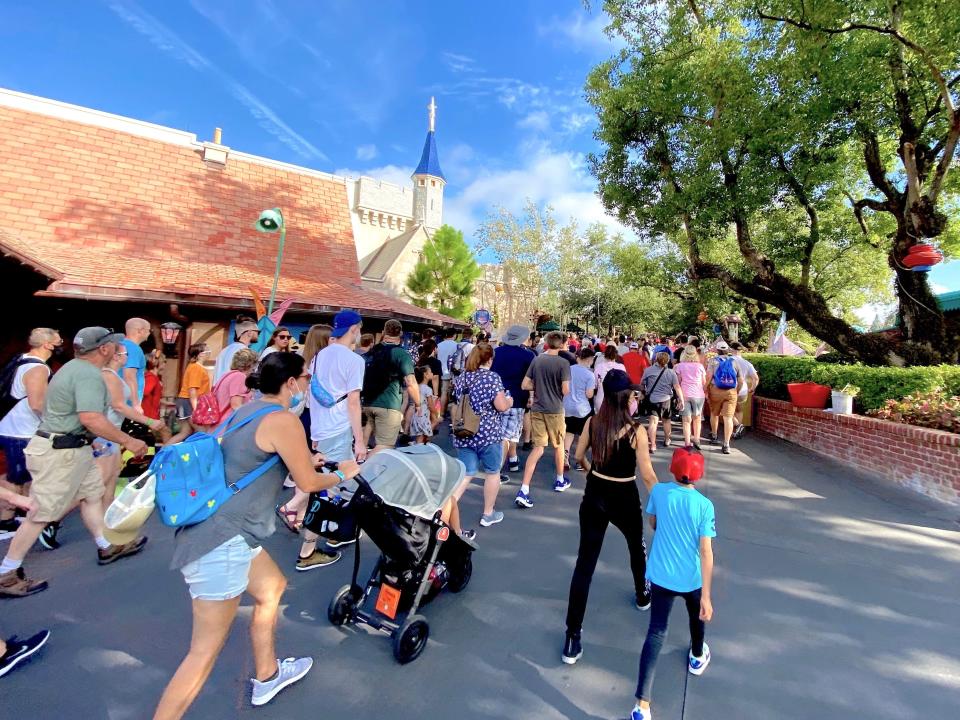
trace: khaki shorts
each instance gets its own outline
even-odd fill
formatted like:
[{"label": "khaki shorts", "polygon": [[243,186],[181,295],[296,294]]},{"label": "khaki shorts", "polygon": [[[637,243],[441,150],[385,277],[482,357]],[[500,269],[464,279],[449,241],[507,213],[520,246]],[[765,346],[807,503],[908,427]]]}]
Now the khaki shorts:
[{"label": "khaki shorts", "polygon": [[737,389],[733,388],[724,390],[711,386],[709,389],[709,399],[710,413],[711,417],[717,417],[719,416],[733,418],[738,404],[738,398]]},{"label": "khaki shorts", "polygon": [[533,411],[530,413],[531,423],[531,437],[534,447],[563,447],[564,435],[566,430],[564,413],[550,414]]},{"label": "khaki shorts", "polygon": [[395,410],[377,407],[367,407],[363,409],[364,416],[367,420],[367,426],[375,440],[375,445],[392,447],[396,445],[397,439],[402,425],[403,415],[399,410]]},{"label": "khaki shorts", "polygon": [[44,523],[58,521],[67,513],[75,501],[82,500],[99,503],[104,493],[103,477],[93,459],[91,446],[67,449],[52,449],[52,440],[36,436],[31,439],[24,452],[27,466],[33,479],[30,495],[39,506],[32,520]]}]

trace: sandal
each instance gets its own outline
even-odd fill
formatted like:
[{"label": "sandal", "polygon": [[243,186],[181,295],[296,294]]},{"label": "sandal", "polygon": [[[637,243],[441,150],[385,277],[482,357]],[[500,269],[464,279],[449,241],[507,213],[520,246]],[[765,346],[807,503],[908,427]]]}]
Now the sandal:
[{"label": "sandal", "polygon": [[[301,526],[301,522],[297,520],[298,512],[287,510],[285,505],[278,504],[275,508],[275,512],[287,529],[294,534],[299,534]],[[291,516],[293,519],[291,522]]]}]

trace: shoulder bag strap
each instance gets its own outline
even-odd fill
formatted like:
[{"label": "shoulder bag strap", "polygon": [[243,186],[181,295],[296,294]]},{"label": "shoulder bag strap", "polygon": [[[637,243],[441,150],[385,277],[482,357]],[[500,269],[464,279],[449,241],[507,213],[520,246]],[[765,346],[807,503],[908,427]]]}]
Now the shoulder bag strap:
[{"label": "shoulder bag strap", "polygon": [[260,409],[234,425],[230,425],[240,409],[235,410],[220,427],[217,432],[217,437],[221,439],[258,418],[263,416],[284,409],[278,405],[271,404],[266,407]]},{"label": "shoulder bag strap", "polygon": [[647,396],[652,396],[652,395],[656,388],[663,374],[667,368],[665,366],[658,375],[653,386],[651,388]]}]

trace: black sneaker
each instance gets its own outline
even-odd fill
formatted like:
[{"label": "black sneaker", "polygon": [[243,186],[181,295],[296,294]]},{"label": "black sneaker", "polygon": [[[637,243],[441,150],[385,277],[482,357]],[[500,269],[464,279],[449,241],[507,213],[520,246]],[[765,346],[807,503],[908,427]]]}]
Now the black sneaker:
[{"label": "black sneaker", "polygon": [[14,535],[19,527],[19,524],[14,517],[6,520],[0,520],[0,540],[8,539]]},{"label": "black sneaker", "polygon": [[700,444],[698,442],[694,441],[693,440],[692,445],[692,446],[694,450],[699,451],[701,450]]},{"label": "black sneaker", "polygon": [[57,537],[60,527],[60,522],[56,521],[47,524],[41,533],[39,540],[41,545],[48,550],[55,550],[61,547]]},{"label": "black sneaker", "polygon": [[635,606],[638,610],[642,611],[646,611],[650,609],[651,605],[651,597],[649,593],[645,591],[644,593],[635,597]]},{"label": "black sneaker", "polygon": [[0,678],[8,673],[18,664],[26,660],[40,649],[47,641],[50,635],[49,630],[44,630],[25,640],[20,640],[15,636],[6,641],[6,652],[0,658]]},{"label": "black sneaker", "polygon": [[724,454],[729,455],[731,451],[730,452],[730,448],[729,444],[724,443],[721,450],[722,454]]},{"label": "black sneaker", "polygon": [[710,445],[717,445],[718,443],[718,438],[716,434],[711,433],[710,440]]},{"label": "black sneaker", "polygon": [[562,656],[562,663],[570,665],[574,664],[581,658],[583,653],[580,634],[567,632]]},{"label": "black sneaker", "polygon": [[520,472],[521,468],[519,461],[519,458],[515,461],[508,461],[509,463],[508,467],[508,471],[513,473]]},{"label": "black sneaker", "polygon": [[510,483],[511,479],[507,473],[500,473],[500,484],[502,485],[506,485]]}]

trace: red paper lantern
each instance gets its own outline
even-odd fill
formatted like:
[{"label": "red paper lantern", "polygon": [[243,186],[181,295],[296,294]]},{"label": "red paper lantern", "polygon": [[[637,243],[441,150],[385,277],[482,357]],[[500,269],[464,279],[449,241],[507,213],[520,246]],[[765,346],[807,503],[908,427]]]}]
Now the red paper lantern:
[{"label": "red paper lantern", "polygon": [[902,261],[903,266],[908,268],[915,272],[928,272],[932,266],[938,264],[943,260],[943,255],[931,244],[923,243],[911,246]]}]

